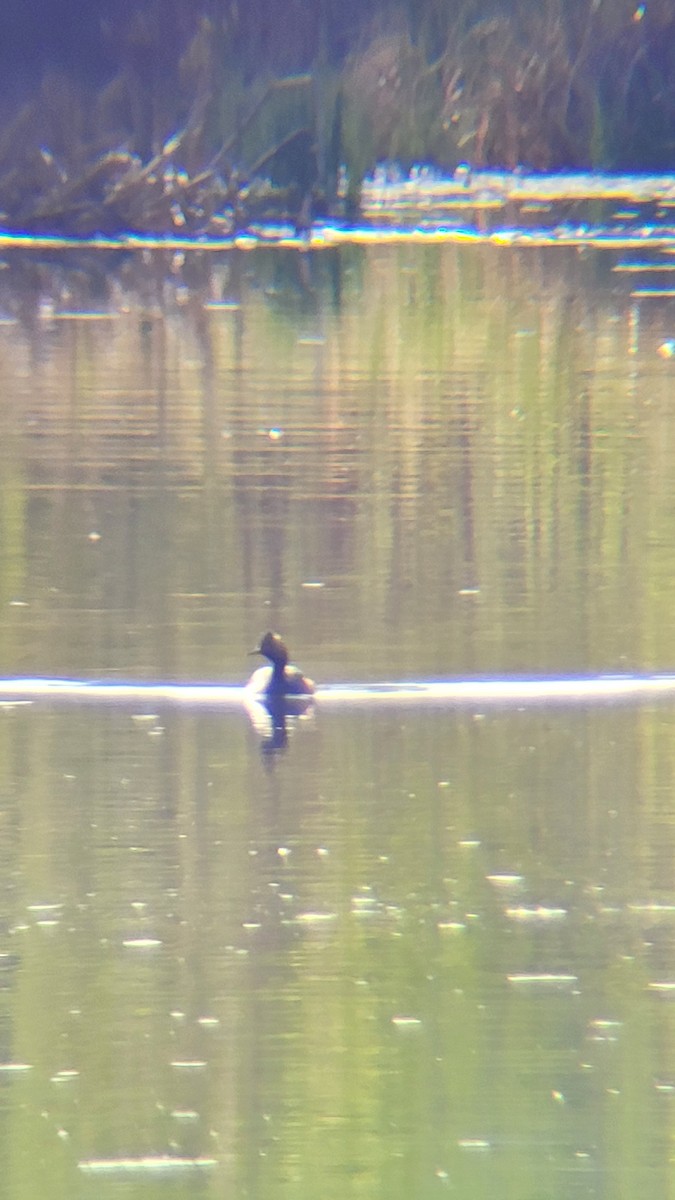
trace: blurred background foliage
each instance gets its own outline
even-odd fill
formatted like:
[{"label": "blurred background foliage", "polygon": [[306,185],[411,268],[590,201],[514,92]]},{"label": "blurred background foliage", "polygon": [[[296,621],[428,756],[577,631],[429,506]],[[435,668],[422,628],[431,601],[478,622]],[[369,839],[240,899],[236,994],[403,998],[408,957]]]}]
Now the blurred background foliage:
[{"label": "blurred background foliage", "polygon": [[[5,8],[0,46],[0,133],[1,206],[7,209],[7,175],[13,170],[38,191],[44,161],[67,177],[109,152],[133,155],[146,164],[178,135],[171,165],[192,175],[215,163],[225,178],[259,175],[297,185],[300,197],[317,185],[330,204],[341,164],[346,167],[355,196],[362,177],[378,162],[430,163],[449,171],[460,162],[502,168],[662,170],[671,168],[675,125],[675,6],[668,0],[464,0],[193,0],[88,0],[29,0]],[[25,158],[37,146],[43,161]]]}]

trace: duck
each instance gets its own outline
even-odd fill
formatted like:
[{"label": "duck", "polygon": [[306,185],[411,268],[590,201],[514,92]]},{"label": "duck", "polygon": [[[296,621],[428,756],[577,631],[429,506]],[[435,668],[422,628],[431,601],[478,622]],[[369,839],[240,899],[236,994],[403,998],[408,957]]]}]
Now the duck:
[{"label": "duck", "polygon": [[259,645],[249,653],[261,655],[269,660],[270,666],[263,666],[254,671],[246,687],[249,692],[268,700],[280,699],[290,697],[312,697],[315,692],[314,682],[303,674],[299,668],[288,663],[288,650],[280,635],[269,630],[262,638]]}]

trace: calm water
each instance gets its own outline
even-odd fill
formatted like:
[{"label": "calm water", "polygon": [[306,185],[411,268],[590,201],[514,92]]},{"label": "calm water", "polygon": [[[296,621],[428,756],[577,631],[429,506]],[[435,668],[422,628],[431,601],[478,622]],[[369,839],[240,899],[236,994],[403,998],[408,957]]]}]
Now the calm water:
[{"label": "calm water", "polygon": [[[295,726],[285,754],[265,755],[246,714],[137,703],[0,705],[0,1175],[8,1199],[115,1197],[361,1198],[666,1196],[670,1189],[675,1090],[675,711],[671,705],[324,710]],[[304,255],[267,250],[223,256],[8,258],[0,279],[0,545],[0,629],[2,674],[242,682],[251,666],[245,654],[266,627],[281,628],[305,669],[322,682],[674,669],[675,301],[636,295],[635,278],[608,253],[485,247],[370,247]]]}]

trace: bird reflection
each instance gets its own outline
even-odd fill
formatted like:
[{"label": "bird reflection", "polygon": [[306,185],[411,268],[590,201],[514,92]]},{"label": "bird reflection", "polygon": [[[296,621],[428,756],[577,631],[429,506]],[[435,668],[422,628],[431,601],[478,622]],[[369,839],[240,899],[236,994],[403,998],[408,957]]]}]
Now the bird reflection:
[{"label": "bird reflection", "polygon": [[262,753],[266,755],[284,750],[287,746],[289,733],[298,719],[311,717],[315,708],[312,695],[296,696],[248,694],[245,699],[245,706],[252,725],[260,740]]}]

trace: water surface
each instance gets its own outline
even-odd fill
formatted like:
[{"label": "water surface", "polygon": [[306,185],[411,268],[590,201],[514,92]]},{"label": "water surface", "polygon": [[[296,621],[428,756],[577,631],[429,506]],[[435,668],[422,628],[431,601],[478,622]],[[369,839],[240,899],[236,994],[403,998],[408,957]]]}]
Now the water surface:
[{"label": "water surface", "polygon": [[[221,253],[72,254],[53,261],[11,251],[1,274],[0,633],[3,678],[92,680],[104,685],[241,685],[251,667],[247,653],[266,627],[281,629],[302,666],[325,689],[314,714],[290,722],[286,753],[265,754],[236,690],[225,704],[176,703],[171,690],[121,693],[116,704],[4,693],[0,713],[0,1162],[9,1197],[199,1194],[249,1197],[360,1196],[666,1194],[674,1087],[673,705],[651,691],[598,705],[584,690],[556,706],[517,692],[515,680],[643,680],[672,673],[675,316],[663,259],[648,266],[606,251],[485,245],[368,245],[301,254],[271,249]],[[452,689],[424,706],[414,700],[431,679]],[[386,681],[409,684],[406,704],[389,703]],[[371,697],[358,707],[330,688],[340,683]],[[513,692],[496,706],[482,690],[498,681]]]}]

